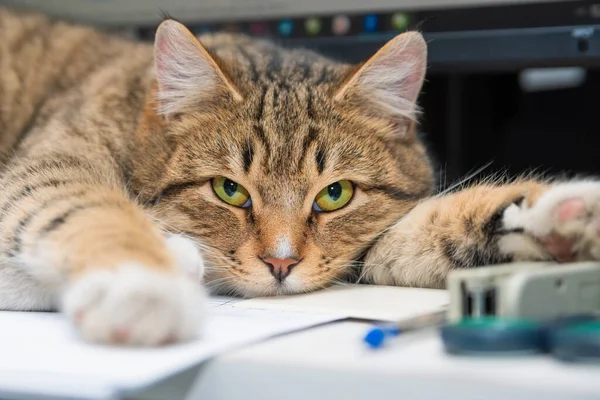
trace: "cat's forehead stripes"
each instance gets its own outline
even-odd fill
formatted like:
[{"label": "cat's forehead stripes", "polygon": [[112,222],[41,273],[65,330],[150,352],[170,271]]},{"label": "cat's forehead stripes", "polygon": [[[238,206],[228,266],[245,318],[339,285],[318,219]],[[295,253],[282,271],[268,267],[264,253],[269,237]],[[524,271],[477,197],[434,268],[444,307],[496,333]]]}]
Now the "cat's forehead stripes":
[{"label": "cat's forehead stripes", "polygon": [[[246,175],[256,163],[258,147],[263,150],[260,165],[264,174],[276,174],[282,178],[293,178],[300,171],[311,168],[321,175],[330,164],[327,144],[324,137],[339,117],[331,113],[331,93],[342,83],[350,67],[332,61],[312,52],[301,50],[284,50],[266,42],[237,40],[228,43],[228,37],[215,35],[202,41],[214,56],[225,61],[220,64],[245,96],[250,110],[252,131],[249,135],[249,143],[240,155]],[[228,62],[235,59],[235,63]]]},{"label": "cat's forehead stripes", "polygon": [[254,156],[254,146],[252,141],[249,137],[243,150],[243,167],[245,172],[248,173],[252,164]]},{"label": "cat's forehead stripes", "polygon": [[[226,171],[234,181],[237,176],[259,195],[264,205],[291,209],[303,207],[306,203],[306,196],[320,186],[344,179],[352,180],[370,194],[383,195],[395,201],[411,201],[424,196],[431,188],[431,178],[425,156],[414,153],[417,146],[397,140],[408,125],[391,128],[390,120],[372,112],[366,105],[371,99],[371,91],[359,86],[366,83],[387,96],[399,97],[397,106],[404,106],[401,88],[393,93],[376,78],[390,72],[382,68],[403,61],[392,54],[391,58],[377,66],[366,68],[363,78],[352,80],[358,67],[340,64],[314,53],[301,50],[285,50],[269,43],[236,37],[215,35],[203,38],[202,42],[230,80],[243,96],[243,101],[236,103],[220,103],[206,118],[218,120],[219,129],[209,129],[204,125],[198,128],[202,135],[211,135],[212,140],[202,140],[202,151],[207,165],[201,168],[206,171]],[[414,77],[402,70],[388,77],[390,84],[402,85],[403,76],[409,84]],[[402,109],[397,111],[401,114],[408,110]],[[342,87],[344,95],[338,95]]]},{"label": "cat's forehead stripes", "polygon": [[319,174],[321,174],[324,172],[326,165],[326,148],[322,145],[320,145],[317,149],[315,153],[315,160]]},{"label": "cat's forehead stripes", "polygon": [[237,86],[248,92],[262,86],[279,85],[283,87],[292,87],[297,84],[309,85],[313,87],[334,82],[339,83],[344,74],[340,70],[341,64],[336,63],[318,54],[300,49],[286,51],[267,42],[258,41],[246,42],[239,39],[229,43],[226,36],[215,35],[207,38],[203,41],[209,51],[217,57],[224,59],[234,59],[236,66],[223,66]]},{"label": "cat's forehead stripes", "polygon": [[[261,160],[266,174],[277,170],[277,173],[286,175],[293,174],[302,168],[306,155],[313,154],[310,158],[316,161],[316,155],[313,148],[315,143],[321,136],[321,129],[315,121],[311,108],[312,96],[307,95],[309,89],[302,85],[294,88],[277,85],[266,85],[261,88],[256,102],[253,133],[254,141],[251,146],[257,145],[262,147],[266,156]],[[245,161],[249,161],[250,157],[245,153]],[[323,150],[319,157],[323,158]],[[319,164],[324,167],[323,161]]]}]

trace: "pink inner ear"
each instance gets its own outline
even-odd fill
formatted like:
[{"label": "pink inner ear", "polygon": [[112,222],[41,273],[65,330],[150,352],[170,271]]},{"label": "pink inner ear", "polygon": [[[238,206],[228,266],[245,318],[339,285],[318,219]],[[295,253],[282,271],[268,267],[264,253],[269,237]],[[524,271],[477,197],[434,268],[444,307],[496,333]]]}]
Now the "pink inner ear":
[{"label": "pink inner ear", "polygon": [[347,84],[338,91],[335,100],[342,100],[349,94],[358,93],[361,98],[361,102],[367,102],[377,110],[378,114],[395,119],[402,118],[415,119],[418,111],[417,100],[425,74],[426,58],[426,46],[424,40],[419,34],[407,33],[398,36],[387,44],[363,66]]},{"label": "pink inner ear", "polygon": [[183,74],[176,69],[181,66],[177,59],[178,55],[176,53],[177,50],[184,51],[186,43],[183,42],[186,38],[179,37],[186,33],[178,31],[175,27],[167,26],[162,30],[157,33],[154,46],[155,50],[155,64],[158,80],[159,87],[163,90],[169,90],[174,89],[173,83],[169,84],[174,78]]},{"label": "pink inner ear", "polygon": [[[155,62],[157,73],[159,77],[163,76],[167,69],[166,59],[172,56],[171,51],[172,45],[170,39],[166,38],[164,34],[157,34],[155,41]],[[164,82],[159,78],[159,85],[163,86]]]},{"label": "pink inner ear", "polygon": [[168,40],[162,36],[157,38],[155,43],[155,47],[156,51],[155,52],[157,56],[159,56],[157,61],[161,61],[164,57],[168,57],[169,55],[170,44]]},{"label": "pink inner ear", "polygon": [[219,76],[215,65],[211,61],[210,56],[204,52],[202,46],[192,34],[182,25],[173,21],[164,21],[157,31],[154,47],[155,58],[154,63],[158,88],[157,96],[159,112],[164,115],[177,114],[198,109],[198,104],[214,97],[214,92]]},{"label": "pink inner ear", "polygon": [[157,70],[159,74],[165,71],[166,65],[165,58],[170,57],[169,50],[170,46],[166,39],[158,38],[155,44],[155,61]]},{"label": "pink inner ear", "polygon": [[398,78],[394,82],[396,87],[394,89],[398,90],[398,95],[412,102],[416,101],[421,88],[421,83],[424,74],[425,64],[424,56],[419,49],[413,48],[408,44],[408,48],[398,49],[394,49],[393,53],[384,58],[380,63],[381,72],[387,74],[394,75]]}]

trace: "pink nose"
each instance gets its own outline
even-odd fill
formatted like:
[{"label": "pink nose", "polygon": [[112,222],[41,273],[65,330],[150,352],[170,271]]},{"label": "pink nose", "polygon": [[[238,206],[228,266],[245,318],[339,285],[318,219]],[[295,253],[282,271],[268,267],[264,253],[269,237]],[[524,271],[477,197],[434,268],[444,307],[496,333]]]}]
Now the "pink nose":
[{"label": "pink nose", "polygon": [[283,282],[286,277],[290,274],[292,270],[299,262],[299,260],[292,258],[287,258],[283,259],[271,257],[266,257],[262,259],[268,266],[271,273],[279,282]]}]

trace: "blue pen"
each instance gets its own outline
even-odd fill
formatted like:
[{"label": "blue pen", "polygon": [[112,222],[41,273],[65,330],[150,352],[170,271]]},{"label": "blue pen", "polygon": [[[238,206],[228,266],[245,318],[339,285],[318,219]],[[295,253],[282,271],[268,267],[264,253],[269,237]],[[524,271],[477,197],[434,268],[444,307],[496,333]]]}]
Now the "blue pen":
[{"label": "blue pen", "polygon": [[394,323],[384,324],[371,329],[364,338],[365,343],[372,348],[379,348],[383,346],[386,339],[397,336],[401,334],[422,329],[434,327],[438,326],[446,322],[447,311],[445,310],[435,312],[421,315]]}]

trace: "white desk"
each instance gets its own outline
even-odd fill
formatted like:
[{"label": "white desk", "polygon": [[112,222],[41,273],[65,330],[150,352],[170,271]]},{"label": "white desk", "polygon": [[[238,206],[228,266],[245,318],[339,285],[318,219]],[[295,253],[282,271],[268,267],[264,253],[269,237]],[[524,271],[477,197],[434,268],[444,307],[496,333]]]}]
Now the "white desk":
[{"label": "white desk", "polygon": [[188,399],[245,400],[259,399],[264,400],[397,399],[497,399],[505,400],[542,398],[546,400],[565,399],[600,399],[600,366],[565,365],[545,356],[490,358],[467,358],[445,355],[437,334],[433,331],[411,336],[382,351],[371,351],[363,346],[361,340],[368,325],[356,322],[339,322],[280,337],[215,359],[207,363],[197,371],[175,378],[156,390],[145,393],[139,398],[170,399],[182,398],[188,389]]}]

